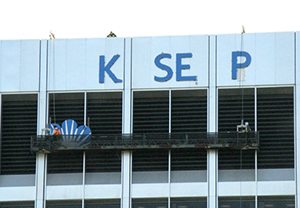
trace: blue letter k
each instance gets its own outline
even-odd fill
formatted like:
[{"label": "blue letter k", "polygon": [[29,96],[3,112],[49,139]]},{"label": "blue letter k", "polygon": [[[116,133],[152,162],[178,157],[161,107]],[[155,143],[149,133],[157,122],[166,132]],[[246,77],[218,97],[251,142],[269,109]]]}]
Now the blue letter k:
[{"label": "blue letter k", "polygon": [[113,57],[105,67],[105,55],[104,57],[103,55],[99,57],[99,83],[104,83],[104,74],[105,70],[106,72],[115,83],[119,83],[123,81],[122,80],[117,78],[113,72],[110,69],[112,66],[120,56],[121,55],[114,55]]}]

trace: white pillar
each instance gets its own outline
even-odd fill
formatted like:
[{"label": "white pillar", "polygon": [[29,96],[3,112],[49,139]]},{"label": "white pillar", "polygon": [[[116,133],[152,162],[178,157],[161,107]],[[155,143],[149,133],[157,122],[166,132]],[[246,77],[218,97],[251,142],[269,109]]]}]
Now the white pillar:
[{"label": "white pillar", "polygon": [[[216,35],[211,35],[209,38],[209,44],[210,48],[209,53],[209,77],[208,100],[208,110],[207,114],[208,118],[208,132],[216,132],[218,128],[217,127],[217,90],[216,85],[217,73],[216,64],[217,62],[216,57],[216,53],[217,39]],[[218,180],[218,154],[217,150],[208,149],[207,154],[207,175],[208,189],[207,208],[217,208],[218,206],[217,188]]]},{"label": "white pillar", "polygon": [[208,160],[207,158],[208,164],[207,168],[208,174],[208,196],[207,201],[208,199],[207,206],[209,208],[217,208],[218,206],[217,186],[218,180],[218,154],[217,150],[213,149],[209,149],[208,152]]},{"label": "white pillar", "polygon": [[[299,132],[300,124],[300,65],[296,63],[300,63],[300,55],[296,56],[295,64],[295,73],[296,77],[295,82],[295,91],[294,89],[295,94],[294,98],[295,108],[294,106],[295,112],[294,111],[295,116],[294,120],[295,126],[294,125],[295,134],[294,132],[295,138],[295,170],[296,190],[296,195],[295,199],[296,203],[295,207],[300,207],[300,197],[299,193],[300,181],[300,169],[299,171],[300,163],[300,130]],[[295,35],[296,54],[300,54],[300,32],[296,32]]]},{"label": "white pillar", "polygon": [[[47,123],[47,67],[47,56],[48,42],[47,40],[44,40],[40,41],[40,77],[39,84],[38,107],[37,135],[42,135],[42,128],[45,128]],[[35,207],[38,208],[43,208],[44,206],[44,199],[45,177],[45,154],[43,153],[37,153],[36,158],[36,178],[35,182],[36,190],[36,196]]]},{"label": "white pillar", "polygon": [[130,208],[131,206],[131,199],[130,195],[131,189],[130,190],[131,184],[131,151],[123,151],[122,154],[122,165],[121,169],[122,173],[121,175],[122,179],[121,181],[122,185],[122,195],[121,204],[121,208]]},{"label": "white pillar", "polygon": [[[122,111],[122,133],[125,134],[131,133],[131,127],[132,103],[131,80],[131,38],[124,38],[125,44],[124,70],[123,88]],[[121,181],[122,185],[122,189],[121,208],[130,208],[131,206],[131,169],[131,151],[123,151],[122,154]]]}]

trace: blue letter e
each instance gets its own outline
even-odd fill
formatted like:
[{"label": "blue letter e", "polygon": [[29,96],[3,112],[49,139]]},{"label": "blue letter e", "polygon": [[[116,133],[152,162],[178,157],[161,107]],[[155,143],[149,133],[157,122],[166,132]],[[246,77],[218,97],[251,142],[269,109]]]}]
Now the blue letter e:
[{"label": "blue letter e", "polygon": [[[244,68],[249,66],[251,62],[251,58],[250,54],[244,51],[233,51],[232,54],[232,79],[236,80],[237,78],[237,69],[240,68]],[[246,58],[246,61],[243,63],[236,63],[238,62],[237,59],[238,56],[242,56]]]},{"label": "blue letter e", "polygon": [[195,76],[182,76],[182,70],[185,69],[190,69],[190,65],[188,64],[182,64],[182,58],[190,58],[192,57],[192,53],[179,53],[177,54],[176,55],[176,80],[179,81],[196,81],[197,79],[197,77]]}]

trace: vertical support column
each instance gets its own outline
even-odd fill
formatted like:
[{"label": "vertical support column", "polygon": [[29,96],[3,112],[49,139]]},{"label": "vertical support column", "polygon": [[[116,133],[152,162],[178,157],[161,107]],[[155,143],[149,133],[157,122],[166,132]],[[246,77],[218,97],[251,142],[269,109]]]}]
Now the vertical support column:
[{"label": "vertical support column", "polygon": [[[217,132],[217,89],[216,85],[217,85],[216,79],[217,81],[216,73],[217,75],[217,69],[216,65],[217,61],[217,56],[216,52],[217,44],[217,38],[214,34],[209,37],[209,76],[208,101],[208,132]],[[207,208],[217,208],[218,206],[217,188],[218,178],[218,154],[217,150],[208,149],[207,154],[207,175],[208,189]]]},{"label": "vertical support column", "polygon": [[170,208],[171,206],[171,192],[172,194],[171,185],[171,150],[169,150],[168,155],[169,155],[168,160],[168,190],[169,188],[168,195],[168,207]]},{"label": "vertical support column", "polygon": [[300,64],[296,64],[300,62],[300,58],[298,54],[299,52],[300,54],[300,32],[296,32],[295,35],[295,79],[294,100],[294,115],[295,113],[294,124],[295,122],[294,129],[295,133],[294,134],[295,138],[294,143],[295,141],[295,170],[296,190],[296,195],[295,200],[296,204],[295,207],[300,207],[300,196],[299,192],[300,182],[300,169],[299,171],[300,163],[300,153],[299,155],[300,149],[300,130],[299,132],[300,126],[300,72]]},{"label": "vertical support column", "polygon": [[[255,150],[255,184],[256,188],[255,199],[255,208],[259,207],[258,206],[258,158],[257,160],[258,154],[257,156],[258,152],[259,151]],[[254,92],[255,106],[254,104],[255,113],[254,130],[255,131],[257,131],[257,87],[254,88]]]},{"label": "vertical support column", "polygon": [[87,92],[84,92],[84,125],[88,125],[87,110]]},{"label": "vertical support column", "polygon": [[130,208],[131,206],[131,196],[130,198],[131,192],[131,152],[129,151],[122,151],[122,169],[121,167],[122,175],[121,173],[122,181],[121,179],[122,187],[122,193],[121,204],[121,208]]},{"label": "vertical support column", "polygon": [[[37,122],[38,120],[37,127],[37,134],[40,135],[42,134],[42,128],[46,128],[47,118],[47,70],[48,42],[47,40],[43,40],[41,41],[40,42],[40,73],[38,101],[38,117]],[[45,154],[43,153],[37,153],[36,156],[36,180],[35,178],[36,194],[35,207],[38,208],[43,208],[44,206],[44,202],[45,180]]]},{"label": "vertical support column", "polygon": [[[87,152],[83,151],[83,174],[82,183],[83,181],[82,186],[82,208],[84,208],[85,200],[85,182],[86,174],[85,170],[86,170],[85,166],[86,162],[86,153]],[[87,125],[87,92],[84,92],[84,125]]]},{"label": "vertical support column", "polygon": [[217,208],[218,206],[217,186],[218,180],[218,167],[218,154],[217,150],[213,149],[209,149],[208,152],[208,165],[207,169],[208,173],[208,195],[207,202],[208,208]]},{"label": "vertical support column", "polygon": [[[131,50],[132,38],[125,38],[124,49],[124,75],[123,88],[122,111],[122,133],[127,134],[131,133],[131,127],[132,103],[131,80]],[[122,172],[121,177],[122,189],[121,208],[131,208],[131,177],[132,177],[131,170],[132,170],[131,165],[132,156],[131,151],[122,151],[122,165],[121,170]]]},{"label": "vertical support column", "polygon": [[[171,207],[171,150],[169,150],[168,155],[169,153],[168,162],[168,190],[169,188],[168,195],[168,207]],[[169,134],[172,133],[171,127],[172,121],[171,123],[172,116],[171,118],[172,114],[172,92],[173,91],[169,90]]]},{"label": "vertical support column", "polygon": [[86,176],[85,171],[86,157],[86,153],[87,152],[83,151],[83,171],[82,186],[82,208],[84,208],[85,200],[85,180]]},{"label": "vertical support column", "polygon": [[[2,128],[2,113],[0,113],[0,130],[1,128],[0,133],[0,172],[1,174],[1,169],[2,169],[1,165],[1,161],[2,157],[1,159],[2,153],[2,130],[1,132]],[[3,112],[2,109],[3,108],[2,103],[2,93],[0,93],[0,112]],[[0,53],[1,51],[1,40],[0,42]],[[1,58],[0,60],[0,67],[1,65]],[[0,178],[1,180],[1,176],[0,174]]]}]

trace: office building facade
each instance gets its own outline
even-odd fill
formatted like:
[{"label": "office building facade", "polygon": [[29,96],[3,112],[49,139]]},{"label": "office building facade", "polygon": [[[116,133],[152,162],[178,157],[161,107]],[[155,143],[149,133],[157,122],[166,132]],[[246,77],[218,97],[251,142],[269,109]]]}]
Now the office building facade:
[{"label": "office building facade", "polygon": [[[0,40],[0,106],[1,110],[0,207],[51,207],[166,208],[230,208],[299,207],[299,157],[298,151],[300,108],[300,72],[300,32],[295,32],[270,33],[178,36],[122,38],[28,40]],[[71,119],[81,126],[87,126],[92,130],[91,138],[107,138],[107,145],[81,148],[77,146],[53,149],[33,149],[32,142],[37,136],[47,134],[45,128],[54,123],[60,125]],[[255,146],[237,145],[239,135],[238,124],[243,126],[248,121],[252,131],[244,135],[255,134]],[[121,142],[135,139],[149,142],[140,146]],[[169,144],[179,138],[186,138],[187,143]],[[194,143],[204,136],[207,143],[201,145]],[[166,144],[157,144],[158,137]]]}]

